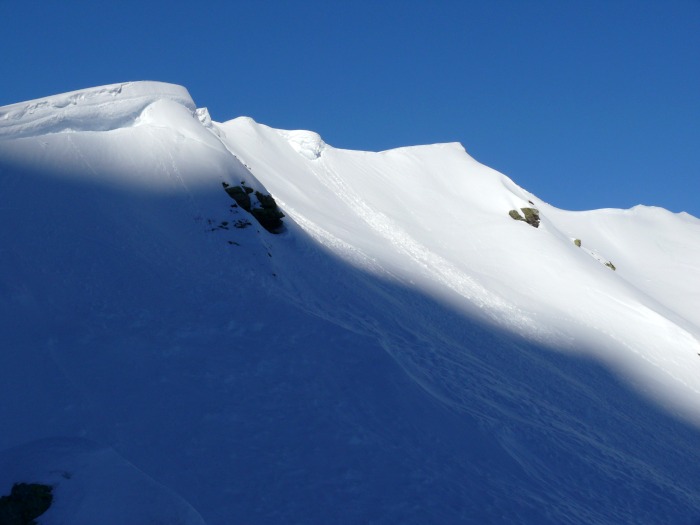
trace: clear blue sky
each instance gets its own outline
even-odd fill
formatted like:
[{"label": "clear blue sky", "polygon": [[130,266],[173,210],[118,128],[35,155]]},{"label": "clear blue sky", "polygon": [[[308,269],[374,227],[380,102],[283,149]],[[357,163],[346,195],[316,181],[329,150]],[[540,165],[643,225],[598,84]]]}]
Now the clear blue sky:
[{"label": "clear blue sky", "polygon": [[233,1],[122,0],[118,2],[31,0],[0,0],[0,72],[0,105],[91,86],[130,80],[161,80],[185,85],[199,106],[208,106],[214,120],[224,121],[244,114],[276,128],[317,130],[331,146],[354,149],[379,150],[400,146],[459,140],[474,158],[509,175],[519,184],[554,205],[565,209],[624,208],[642,203],[700,215],[700,0],[583,0],[383,1],[379,0]]}]

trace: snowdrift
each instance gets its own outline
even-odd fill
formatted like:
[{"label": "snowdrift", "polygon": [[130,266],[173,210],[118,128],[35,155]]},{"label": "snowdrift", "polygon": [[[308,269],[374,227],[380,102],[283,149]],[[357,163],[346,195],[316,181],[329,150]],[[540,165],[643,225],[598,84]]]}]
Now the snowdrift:
[{"label": "snowdrift", "polygon": [[[40,523],[209,523],[692,523],[700,518],[698,437],[700,370],[700,220],[656,208],[570,212],[553,207],[470,157],[460,144],[438,144],[373,153],[335,149],[314,132],[275,130],[245,117],[218,124],[181,87],[155,82],[134,82],[89,89],[0,108],[0,187],[3,192],[0,264],[0,417],[0,492],[7,495],[15,481],[54,484],[54,503]],[[224,188],[239,187],[259,207],[270,193],[285,215],[279,234],[268,233]],[[537,227],[511,217],[536,209]],[[76,472],[74,483],[60,473]]]}]

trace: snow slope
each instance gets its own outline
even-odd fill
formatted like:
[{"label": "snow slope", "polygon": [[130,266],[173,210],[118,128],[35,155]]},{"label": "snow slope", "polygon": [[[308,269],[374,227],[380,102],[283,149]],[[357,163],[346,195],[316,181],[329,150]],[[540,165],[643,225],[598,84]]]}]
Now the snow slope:
[{"label": "snow slope", "polygon": [[[373,153],[336,150],[321,143],[319,137],[305,132],[279,132],[239,118],[219,128],[232,137],[227,142],[240,148],[242,157],[293,218],[323,243],[369,270],[448,301],[455,308],[551,346],[571,348],[623,366],[631,373],[664,373],[672,376],[670,398],[694,413],[700,386],[700,343],[700,285],[700,222],[691,216],[640,207],[625,213],[611,209],[578,214],[555,209],[515,185],[510,179],[473,161],[459,144],[443,144]],[[512,221],[507,211],[534,205],[542,211],[543,222],[537,229]],[[616,272],[598,263],[615,260]],[[576,237],[585,239],[581,248],[572,243]],[[312,157],[305,152],[310,150],[321,152]],[[619,347],[611,356],[610,345]],[[631,221],[619,217],[634,214]]]},{"label": "snow slope", "polygon": [[[415,147],[377,153],[336,150],[313,132],[275,130],[245,118],[216,124],[182,87],[152,81],[95,88],[0,108],[0,293],[1,377],[0,494],[8,493],[14,481],[54,483],[55,502],[40,523],[251,523],[695,523],[700,517],[698,437],[700,372],[700,220],[654,208],[573,212],[556,209],[470,157],[458,143]],[[286,215],[284,232],[270,235],[228,197],[221,185],[244,182],[253,189],[272,194]],[[538,228],[510,219],[510,209],[537,207],[542,221]]]}]

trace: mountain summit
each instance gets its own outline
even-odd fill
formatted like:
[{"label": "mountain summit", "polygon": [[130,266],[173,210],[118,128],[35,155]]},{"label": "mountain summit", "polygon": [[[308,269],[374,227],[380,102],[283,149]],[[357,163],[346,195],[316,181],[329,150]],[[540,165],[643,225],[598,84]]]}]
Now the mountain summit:
[{"label": "mountain summit", "polygon": [[0,421],[0,496],[9,495],[16,482],[51,486],[53,503],[39,519],[42,524],[106,524],[401,523],[548,524],[695,523],[700,517],[700,219],[651,207],[573,212],[557,209],[475,160],[457,143],[364,152],[335,149],[314,132],[277,130],[243,117],[220,124],[194,102],[184,87],[155,82],[133,82],[88,89],[0,108],[0,248]]}]

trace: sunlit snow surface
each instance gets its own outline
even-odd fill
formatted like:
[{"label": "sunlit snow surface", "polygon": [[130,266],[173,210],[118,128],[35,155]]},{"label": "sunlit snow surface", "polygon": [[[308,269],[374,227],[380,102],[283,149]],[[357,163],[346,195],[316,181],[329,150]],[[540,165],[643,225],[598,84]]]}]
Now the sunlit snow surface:
[{"label": "sunlit snow surface", "polygon": [[[0,352],[0,496],[16,481],[53,483],[55,503],[41,519],[41,524],[240,523],[521,523],[544,524],[697,523],[700,519],[700,220],[656,208],[570,212],[556,209],[470,157],[458,143],[413,147],[377,153],[334,149],[313,132],[275,130],[243,117],[219,125],[180,86],[145,81],[106,86],[0,108],[0,327],[3,343]],[[221,185],[241,183],[273,195],[286,215],[283,233],[270,235],[228,197]],[[538,229],[508,217],[509,209],[537,207],[542,220]]]}]

